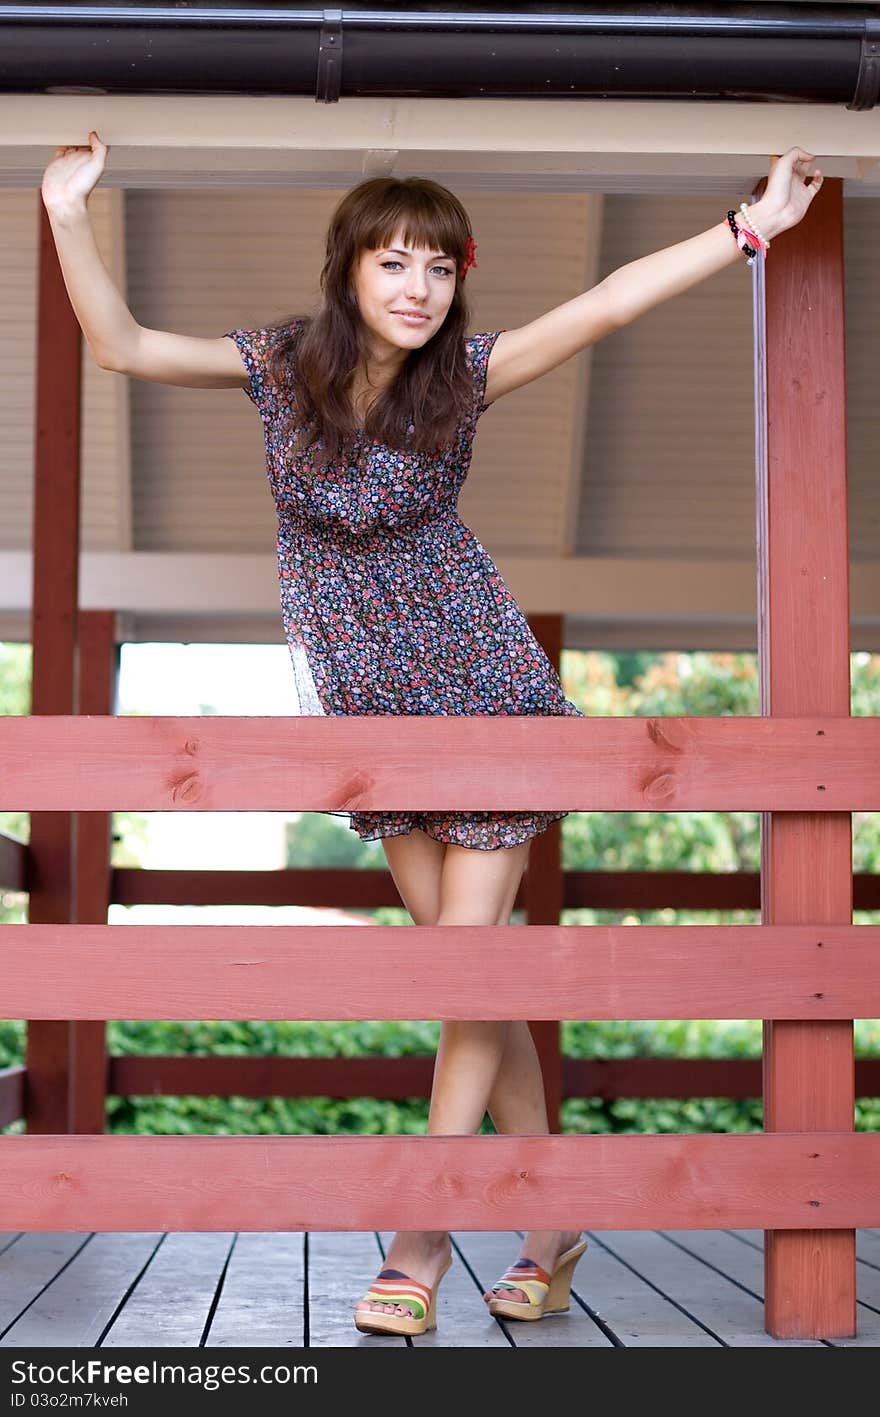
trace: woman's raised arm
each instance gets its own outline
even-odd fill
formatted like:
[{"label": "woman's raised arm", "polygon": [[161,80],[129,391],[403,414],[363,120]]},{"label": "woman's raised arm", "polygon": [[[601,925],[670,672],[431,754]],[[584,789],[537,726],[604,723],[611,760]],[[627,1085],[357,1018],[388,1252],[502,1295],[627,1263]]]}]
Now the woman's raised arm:
[{"label": "woman's raised arm", "polygon": [[[742,257],[726,218],[707,231],[619,267],[596,286],[519,328],[501,332],[488,361],[485,402],[489,403],[544,374],[609,333],[628,324],[653,307],[696,284]],[[808,177],[814,156],[795,146],[772,163],[765,195],[749,208],[762,236],[769,240],[801,221],[823,180],[818,169]]]},{"label": "woman's raised arm", "polygon": [[212,340],[144,328],[134,318],[101,260],[87,208],[87,199],[102,174],[108,149],[92,130],[88,147],[58,147],[43,176],[41,195],[47,211],[68,296],[94,358],[101,367],[147,380],[192,387],[247,387],[248,373],[234,342],[224,336]]}]

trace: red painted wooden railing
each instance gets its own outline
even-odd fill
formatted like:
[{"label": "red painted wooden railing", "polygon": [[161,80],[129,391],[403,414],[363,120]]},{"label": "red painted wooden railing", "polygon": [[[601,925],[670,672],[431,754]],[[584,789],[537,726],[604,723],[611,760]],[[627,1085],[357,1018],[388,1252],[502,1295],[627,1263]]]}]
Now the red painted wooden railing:
[{"label": "red painted wooden railing", "polygon": [[[34,719],[0,723],[3,805],[35,812],[33,924],[3,931],[17,958],[4,978],[29,1019],[27,1106],[34,1135],[4,1137],[0,1228],[61,1229],[678,1226],[759,1225],[767,1229],[766,1322],[776,1335],[835,1337],[855,1330],[854,1226],[880,1224],[880,1137],[853,1133],[852,1020],[875,998],[867,958],[875,927],[851,927],[850,813],[879,808],[876,722],[849,719],[842,181],[827,180],[806,221],[785,236],[754,272],[758,451],[758,613],[761,719],[652,719],[206,720],[84,718],[71,673],[77,628],[79,332],[65,299],[46,217],[41,211],[34,625]],[[179,926],[156,937],[87,922],[98,898],[76,903],[68,815],[117,810],[319,809],[357,807],[459,810],[562,808],[574,810],[742,809],[763,811],[762,926],[722,937],[742,950],[742,970],[723,965],[716,927],[665,927],[669,958],[654,969],[650,1016],[700,1005],[701,1017],[768,1013],[765,1044],[766,1135],[654,1137],[139,1138],[60,1135],[81,1114],[66,1090],[69,1052],[92,1047],[96,989],[103,1007],[174,1018],[173,1007],[198,1007],[198,986]],[[647,1007],[647,980],[634,950],[643,928],[558,927],[559,874],[542,890],[540,873],[531,871],[535,925],[479,934],[517,956],[521,993],[496,961],[464,951],[465,932],[438,926],[420,946],[413,930],[351,929],[376,952],[370,981],[345,957],[366,1008],[393,989],[395,1011],[408,1018],[445,987],[444,1005],[481,1018],[505,989],[505,1016],[552,1019],[574,997],[587,1014]],[[232,952],[216,934],[198,942],[206,995],[228,1016],[253,1017],[255,1000],[295,1011],[297,982],[264,935],[249,926]],[[311,1006],[335,1017],[343,994],[338,974]],[[558,845],[558,824],[535,844],[538,864]],[[59,992],[47,991],[38,968],[57,963]],[[159,988],[151,950],[159,946],[167,974]],[[73,1026],[40,1009],[58,1010],[63,994]],[[459,975],[435,975],[437,951]],[[699,966],[709,956],[720,968],[710,979]],[[410,968],[414,946],[427,979]]]},{"label": "red painted wooden railing", "polygon": [[[879,927],[831,924],[724,926],[325,927],[125,926],[50,923],[0,928],[6,1016],[87,1020],[119,1018],[757,1017],[828,1020],[880,1014]],[[396,1225],[506,1228],[534,1223],[627,1226],[765,1225],[817,1232],[866,1224],[880,1214],[880,1138],[837,1130],[764,1137],[559,1137],[518,1144],[503,1138],[387,1138],[354,1152],[351,1139],[24,1137],[5,1137],[3,1228],[250,1228],[257,1219],[252,1178],[260,1176],[261,1227],[283,1226],[290,1215],[335,1228],[387,1225],[392,1207],[382,1188],[362,1180],[396,1174]],[[254,808],[415,805],[464,809],[480,800],[499,810],[545,806],[641,808],[659,791],[670,809],[806,806],[820,789],[828,812],[845,814],[879,794],[880,720],[732,719],[438,720],[426,769],[424,719],[374,718],[366,741],[359,721],[34,716],[0,721],[6,797],[13,809],[225,810],[237,803]],[[585,786],[565,763],[590,764]],[[523,752],[529,755],[528,784],[520,778]]]},{"label": "red painted wooden railing", "polygon": [[[373,1097],[377,1098],[426,1097],[430,1091],[434,1060],[429,1054],[396,1057],[196,1056],[142,1055],[104,1056],[104,1030],[89,1022],[79,1028],[94,1032],[100,1056],[91,1068],[80,1047],[71,1087],[97,1124],[72,1126],[73,1131],[103,1131],[106,1095]],[[112,903],[200,905],[225,904],[330,906],[363,910],[400,903],[389,872],[346,868],[305,868],[259,871],[114,869],[109,874]],[[559,1053],[558,1029],[539,1023],[551,1030],[548,1102],[555,1117],[563,1100],[572,1097],[624,1098],[761,1097],[762,1070],[760,1059],[631,1057],[608,1059],[572,1058]],[[568,871],[562,872],[562,908],[630,909],[757,910],[760,904],[758,873]],[[0,883],[7,889],[26,891],[28,846],[0,836]],[[0,1126],[7,1126],[24,1115],[24,1067],[0,1070]],[[856,1059],[856,1097],[880,1096],[880,1058]],[[880,877],[859,873],[853,879],[855,909],[880,910]],[[108,874],[108,842],[102,833],[91,856],[98,871],[91,891],[99,895]],[[514,907],[525,909],[529,893],[522,883]],[[89,813],[80,818],[94,827],[106,814]],[[3,857],[4,842],[15,850]],[[81,864],[80,880],[89,875]]]}]

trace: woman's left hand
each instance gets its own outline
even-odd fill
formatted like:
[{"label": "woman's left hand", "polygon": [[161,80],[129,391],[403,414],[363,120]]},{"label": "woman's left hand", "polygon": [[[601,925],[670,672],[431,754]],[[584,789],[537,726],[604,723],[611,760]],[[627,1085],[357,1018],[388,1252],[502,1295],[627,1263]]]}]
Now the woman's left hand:
[{"label": "woman's left hand", "polygon": [[801,221],[817,193],[821,188],[824,179],[819,168],[814,166],[816,156],[798,147],[792,147],[782,156],[771,159],[770,170],[766,188],[760,199],[763,207],[774,215],[774,225],[778,231],[787,230]]}]

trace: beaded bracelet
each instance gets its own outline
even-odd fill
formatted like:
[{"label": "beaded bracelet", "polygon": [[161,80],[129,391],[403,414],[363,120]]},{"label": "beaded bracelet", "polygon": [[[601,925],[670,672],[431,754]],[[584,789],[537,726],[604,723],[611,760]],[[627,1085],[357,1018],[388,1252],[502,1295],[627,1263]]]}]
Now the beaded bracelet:
[{"label": "beaded bracelet", "polygon": [[745,238],[752,233],[740,229],[737,224],[737,215],[732,207],[727,214],[727,225],[733,233],[738,246],[745,257],[745,265],[754,265],[758,253],[756,248],[751,246]]},{"label": "beaded bracelet", "polygon": [[740,209],[744,215],[746,227],[756,236],[763,245],[765,251],[769,249],[771,244],[760,229],[754,219],[753,214],[753,209],[750,209],[745,202],[740,202]]},{"label": "beaded bracelet", "polygon": [[753,247],[757,247],[762,255],[767,255],[768,249],[768,245],[764,238],[757,234],[757,231],[752,231],[748,222],[740,221],[740,231],[745,233],[748,238],[748,243]]}]

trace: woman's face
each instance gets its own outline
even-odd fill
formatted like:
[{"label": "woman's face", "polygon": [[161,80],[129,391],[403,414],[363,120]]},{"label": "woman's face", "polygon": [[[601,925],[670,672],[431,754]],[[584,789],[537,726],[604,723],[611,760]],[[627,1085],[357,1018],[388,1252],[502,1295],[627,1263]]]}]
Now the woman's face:
[{"label": "woman's face", "polygon": [[375,338],[375,353],[388,353],[393,349],[407,351],[422,347],[440,328],[453,300],[456,278],[456,264],[454,258],[436,250],[407,247],[399,232],[387,248],[363,250],[355,263],[353,273],[354,287],[362,320]]}]

